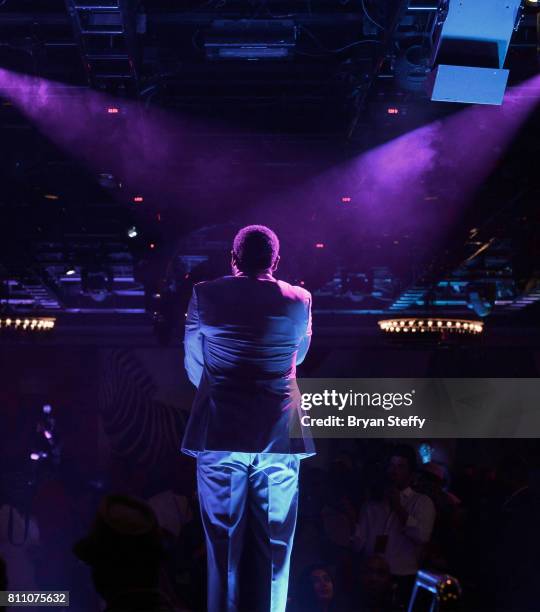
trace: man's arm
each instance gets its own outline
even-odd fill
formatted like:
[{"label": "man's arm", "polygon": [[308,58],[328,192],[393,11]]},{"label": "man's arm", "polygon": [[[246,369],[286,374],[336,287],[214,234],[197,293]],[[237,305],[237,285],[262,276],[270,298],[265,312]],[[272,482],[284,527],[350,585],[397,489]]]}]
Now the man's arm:
[{"label": "man's arm", "polygon": [[185,326],[184,343],[184,364],[189,380],[198,388],[202,376],[204,360],[203,353],[203,337],[200,328],[196,288],[195,286],[188,307]]},{"label": "man's arm", "polygon": [[414,506],[409,513],[401,504],[398,492],[397,496],[390,499],[390,505],[392,509],[397,515],[403,527],[403,533],[409,538],[417,543],[422,544],[429,542],[433,528],[436,513],[434,505],[430,498],[424,495],[420,495]]},{"label": "man's arm", "polygon": [[422,495],[409,515],[405,524],[404,534],[417,543],[424,544],[428,543],[430,540],[434,524],[436,512],[433,503],[429,497]]},{"label": "man's arm", "polygon": [[299,347],[297,352],[296,365],[300,365],[304,360],[309,349],[311,341],[312,331],[312,318],[311,307],[312,299],[309,293],[309,300],[307,306],[307,311],[306,330],[300,342]]}]

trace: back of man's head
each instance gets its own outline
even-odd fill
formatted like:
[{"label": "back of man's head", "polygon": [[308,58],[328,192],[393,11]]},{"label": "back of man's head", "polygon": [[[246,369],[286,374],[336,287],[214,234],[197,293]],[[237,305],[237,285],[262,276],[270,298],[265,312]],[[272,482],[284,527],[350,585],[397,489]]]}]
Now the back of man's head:
[{"label": "back of man's head", "polygon": [[236,267],[242,272],[249,274],[265,271],[271,269],[278,257],[279,253],[279,241],[277,236],[272,230],[265,226],[261,225],[250,225],[239,230],[234,239],[233,246],[233,251]]}]

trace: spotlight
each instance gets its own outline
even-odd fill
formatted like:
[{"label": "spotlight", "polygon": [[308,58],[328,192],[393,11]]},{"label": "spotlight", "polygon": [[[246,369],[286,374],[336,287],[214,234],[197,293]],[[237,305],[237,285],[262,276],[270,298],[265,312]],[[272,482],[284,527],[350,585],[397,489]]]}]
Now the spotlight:
[{"label": "spotlight", "polygon": [[398,115],[399,113],[399,109],[396,107],[388,107],[387,110],[387,114],[392,115]]},{"label": "spotlight", "polygon": [[144,201],[144,197],[141,195],[137,195],[133,197],[133,203],[143,203]]},{"label": "spotlight", "polygon": [[76,274],[76,270],[73,266],[69,266],[65,268],[64,274],[67,276],[72,276]]},{"label": "spotlight", "polygon": [[59,196],[55,194],[46,194],[45,193],[44,198],[48,200],[53,201],[59,200]]},{"label": "spotlight", "polygon": [[341,198],[341,202],[346,204],[347,203],[351,203],[352,201],[352,197],[348,196],[342,196]]},{"label": "spotlight", "polygon": [[108,107],[107,109],[107,113],[110,114],[118,114],[120,113],[120,109],[117,107]]},{"label": "spotlight", "polygon": [[324,243],[320,242],[315,244],[315,248],[319,249],[323,249],[325,247]]},{"label": "spotlight", "polygon": [[[504,98],[509,72],[504,66],[512,35],[519,20],[521,0],[506,0],[502,2],[494,2],[490,0],[462,0],[448,3],[448,12],[440,33],[432,72],[429,81],[430,96],[432,101],[501,105]],[[484,19],[479,20],[478,15],[485,15]],[[477,27],[471,28],[472,23]]]},{"label": "spotlight", "polygon": [[129,238],[135,238],[139,235],[135,226],[133,226],[128,229],[127,234]]}]

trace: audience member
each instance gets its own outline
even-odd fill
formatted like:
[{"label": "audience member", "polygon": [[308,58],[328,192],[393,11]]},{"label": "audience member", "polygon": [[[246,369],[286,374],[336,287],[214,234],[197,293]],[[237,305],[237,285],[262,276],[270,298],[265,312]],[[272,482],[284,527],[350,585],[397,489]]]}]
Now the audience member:
[{"label": "audience member", "polygon": [[431,541],[428,547],[426,559],[430,567],[440,572],[454,573],[456,565],[462,556],[464,548],[464,513],[461,502],[457,496],[447,490],[447,473],[443,465],[434,462],[430,462],[423,465],[417,476],[414,487],[418,493],[423,493],[431,499],[435,507],[436,515]]},{"label": "audience member", "polygon": [[9,577],[10,587],[14,590],[31,590],[36,589],[35,564],[36,551],[40,538],[39,530],[33,517],[17,508],[11,491],[0,481],[0,556],[9,562]]},{"label": "audience member", "polygon": [[386,472],[386,483],[381,492],[374,491],[372,499],[364,504],[360,511],[353,541],[353,547],[365,557],[375,554],[382,555],[388,563],[392,574],[398,586],[398,597],[403,604],[408,600],[414,581],[424,547],[430,540],[435,518],[434,504],[428,496],[418,493],[410,487],[416,467],[416,452],[409,446],[399,445],[392,450]]},{"label": "audience member", "polygon": [[540,545],[540,527],[538,521],[540,510],[539,500],[529,486],[529,469],[525,460],[520,456],[507,456],[500,462],[497,472],[497,479],[500,483],[503,500],[497,514],[495,528],[492,534],[494,545],[494,556],[496,560],[494,576],[494,591],[496,595],[496,610],[528,612],[539,609],[537,589],[537,562]]},{"label": "audience member", "polygon": [[388,563],[381,555],[371,555],[364,560],[361,566],[359,585],[350,607],[351,612],[389,612],[396,609],[394,603],[395,595],[393,582]]},{"label": "audience member", "polygon": [[321,564],[314,564],[304,569],[294,590],[290,609],[294,612],[337,612],[345,609],[336,588],[335,582],[328,568]]},{"label": "audience member", "polygon": [[94,524],[88,536],[74,545],[74,554],[91,567],[93,580],[96,590],[106,603],[106,612],[172,612],[178,609],[164,594],[160,586],[160,580],[163,554],[159,527],[155,514],[149,505],[135,498],[111,495],[103,499],[98,511]]}]

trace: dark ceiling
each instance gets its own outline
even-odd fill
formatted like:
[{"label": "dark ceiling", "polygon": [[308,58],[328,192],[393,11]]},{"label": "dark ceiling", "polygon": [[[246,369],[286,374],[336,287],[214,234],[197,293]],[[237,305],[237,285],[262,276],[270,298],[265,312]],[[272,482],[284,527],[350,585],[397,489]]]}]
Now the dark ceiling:
[{"label": "dark ceiling", "polygon": [[[133,170],[122,176],[112,163],[92,165],[31,119],[3,92],[0,109],[1,192],[0,269],[2,308],[6,313],[52,314],[72,325],[92,316],[92,326],[116,320],[128,330],[128,322],[153,323],[163,339],[170,337],[194,280],[226,272],[228,247],[235,231],[242,223],[262,221],[274,225],[283,238],[283,276],[313,290],[318,316],[366,316],[416,313],[469,314],[528,325],[538,319],[540,298],[540,253],[538,112],[523,123],[510,147],[501,152],[496,166],[435,241],[427,239],[425,223],[411,228],[389,222],[386,226],[362,223],[362,212],[337,185],[320,198],[303,185],[365,152],[433,122],[464,110],[461,105],[430,102],[423,84],[407,79],[402,60],[411,46],[419,46],[427,59],[432,54],[446,3],[369,0],[243,1],[180,2],[171,0],[124,1],[0,0],[0,68],[55,82],[55,96],[76,100],[92,90],[102,93],[120,116],[111,118],[111,147],[104,143],[103,160],[129,131],[133,117],[155,112],[171,118],[171,126],[189,125],[190,150],[180,154],[171,177],[165,171],[141,194]],[[536,12],[527,8],[512,40],[506,63],[512,86],[529,78],[538,71]],[[214,59],[211,55],[241,35],[266,38],[284,57],[276,59]],[[134,161],[141,155],[137,145],[126,144]],[[129,238],[129,228],[136,228],[137,236]],[[227,173],[220,168],[226,156]]]}]

